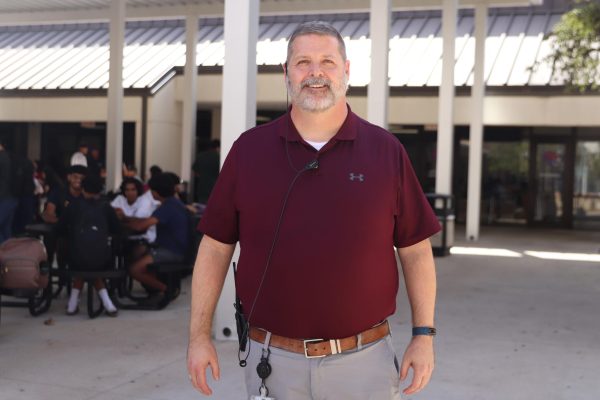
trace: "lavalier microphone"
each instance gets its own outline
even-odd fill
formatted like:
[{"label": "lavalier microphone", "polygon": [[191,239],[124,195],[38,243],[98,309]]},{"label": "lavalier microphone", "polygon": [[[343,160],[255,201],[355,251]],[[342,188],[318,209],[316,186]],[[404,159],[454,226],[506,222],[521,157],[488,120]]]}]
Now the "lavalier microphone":
[{"label": "lavalier microphone", "polygon": [[304,170],[318,169],[319,167],[319,163],[317,159],[314,160],[310,162],[305,165]]}]

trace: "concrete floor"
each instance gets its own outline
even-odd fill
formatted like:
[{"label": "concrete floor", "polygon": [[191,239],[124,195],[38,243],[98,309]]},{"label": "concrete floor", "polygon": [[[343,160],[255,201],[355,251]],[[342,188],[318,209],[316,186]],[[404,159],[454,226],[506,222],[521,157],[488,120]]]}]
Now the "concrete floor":
[{"label": "concrete floor", "polygon": [[[524,256],[517,258],[491,256],[457,255],[436,259],[438,274],[438,293],[436,353],[437,364],[432,383],[421,393],[408,398],[414,399],[453,400],[555,400],[594,400],[600,397],[600,263],[592,261],[562,261],[541,259],[522,254],[526,250],[564,252],[597,253],[600,247],[600,232],[544,231],[509,228],[483,229],[481,239],[474,243],[465,243],[459,231],[457,245],[509,249]],[[114,320],[105,316],[90,321],[85,313],[70,318],[64,315],[65,297],[57,299],[48,313],[36,318],[30,317],[25,309],[3,308],[0,326],[0,400],[76,400],[191,399],[204,397],[192,389],[188,382],[185,364],[189,302],[188,277],[182,296],[165,310],[157,312],[123,311]],[[236,345],[232,342],[219,342],[217,346],[221,358],[222,379],[212,385],[215,399],[246,399],[241,370],[237,365]],[[398,297],[398,313],[391,319],[397,352],[401,356],[410,334],[408,304],[402,291]]]}]

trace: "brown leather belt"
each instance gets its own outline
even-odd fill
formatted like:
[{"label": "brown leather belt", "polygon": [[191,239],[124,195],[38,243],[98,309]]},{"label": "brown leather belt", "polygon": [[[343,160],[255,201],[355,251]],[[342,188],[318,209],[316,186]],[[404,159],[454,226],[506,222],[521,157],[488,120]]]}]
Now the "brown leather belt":
[{"label": "brown leather belt", "polygon": [[[347,351],[356,349],[358,344],[358,335],[339,339],[310,339],[306,340],[290,338],[272,334],[270,340],[270,346],[296,353],[303,354],[308,358],[324,357],[330,355],[338,354]],[[388,335],[390,332],[388,321],[387,320],[361,333],[361,343],[365,345],[381,339]],[[250,327],[249,337],[256,342],[264,343],[267,335],[266,331],[259,328]]]}]

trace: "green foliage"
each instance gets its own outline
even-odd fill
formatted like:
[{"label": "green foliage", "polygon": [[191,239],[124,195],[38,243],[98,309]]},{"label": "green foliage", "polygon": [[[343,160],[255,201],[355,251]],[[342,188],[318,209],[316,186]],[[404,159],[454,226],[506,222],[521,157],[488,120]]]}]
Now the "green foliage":
[{"label": "green foliage", "polygon": [[529,144],[526,140],[519,142],[489,142],[484,144],[484,148],[487,162],[487,173],[494,175],[499,175],[505,173],[509,173],[515,176],[526,180],[529,168]]},{"label": "green foliage", "polygon": [[563,15],[561,19],[554,27],[552,32],[549,36],[552,40],[552,53],[543,60],[551,64],[553,73],[558,73],[565,78],[568,87],[584,92],[591,90],[597,90],[600,78],[600,4],[592,0],[580,0],[575,2],[575,7]]}]

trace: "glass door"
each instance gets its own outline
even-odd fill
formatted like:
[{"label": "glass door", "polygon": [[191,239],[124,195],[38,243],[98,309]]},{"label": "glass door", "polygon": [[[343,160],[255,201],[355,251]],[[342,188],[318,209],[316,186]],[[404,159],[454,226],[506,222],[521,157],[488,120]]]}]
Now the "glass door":
[{"label": "glass door", "polygon": [[600,140],[589,140],[583,140],[578,142],[576,147],[575,168],[574,193],[573,197],[574,209],[574,226],[579,229],[582,228],[600,229]]},{"label": "glass door", "polygon": [[570,227],[572,223],[572,193],[573,189],[572,182],[572,164],[571,147],[567,141],[549,140],[533,140],[531,148],[532,152],[530,172],[532,176],[531,182],[533,182],[532,199],[529,220],[530,224],[563,227]]}]

